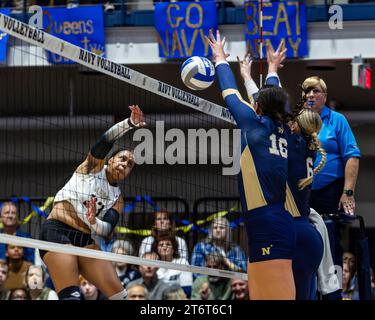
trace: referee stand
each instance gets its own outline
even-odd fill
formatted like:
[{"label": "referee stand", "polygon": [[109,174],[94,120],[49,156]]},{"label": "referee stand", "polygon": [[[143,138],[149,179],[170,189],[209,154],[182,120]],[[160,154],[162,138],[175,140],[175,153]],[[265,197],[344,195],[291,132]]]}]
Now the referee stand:
[{"label": "referee stand", "polygon": [[331,246],[332,255],[335,255],[334,250],[337,248],[332,248],[332,244],[335,243],[335,229],[334,227],[335,223],[344,224],[352,224],[357,221],[359,222],[359,236],[356,240],[355,246],[356,256],[356,264],[357,270],[358,284],[359,296],[360,300],[372,300],[371,279],[370,258],[369,251],[368,238],[366,234],[366,230],[364,220],[362,216],[358,215],[353,216],[341,213],[342,214],[335,214],[323,215],[324,220],[329,234]]}]

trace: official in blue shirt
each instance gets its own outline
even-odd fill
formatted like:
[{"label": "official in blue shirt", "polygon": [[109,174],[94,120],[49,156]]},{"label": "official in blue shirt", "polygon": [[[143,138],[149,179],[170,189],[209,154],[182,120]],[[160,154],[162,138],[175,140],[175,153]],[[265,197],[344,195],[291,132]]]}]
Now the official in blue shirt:
[{"label": "official in blue shirt", "polygon": [[[354,194],[359,165],[360,151],[350,127],[345,117],[341,114],[330,109],[325,105],[327,97],[327,86],[323,80],[315,76],[306,79],[302,86],[307,98],[307,105],[312,107],[313,111],[320,113],[323,124],[319,136],[322,146],[327,151],[327,160],[325,166],[321,171],[314,179],[311,206],[321,214],[328,213],[336,213],[340,210],[353,215],[355,211],[355,203]],[[314,163],[315,167],[320,161],[319,155]]]},{"label": "official in blue shirt", "polygon": [[[327,87],[324,81],[318,77],[314,76],[306,79],[303,83],[302,87],[307,99],[306,106],[312,107],[312,110],[320,114],[322,121],[322,128],[319,134],[320,141],[327,154],[327,159],[324,168],[314,178],[310,202],[311,207],[321,214],[333,214],[343,212],[347,214],[354,215],[355,209],[355,200],[354,195],[359,166],[360,151],[350,127],[345,117],[341,114],[330,109],[325,105],[327,98]],[[342,248],[340,242],[340,226],[338,222],[331,221],[330,224],[326,223],[331,242],[331,249],[335,265],[342,266]],[[318,164],[320,160],[319,154],[315,161],[314,166]]]}]

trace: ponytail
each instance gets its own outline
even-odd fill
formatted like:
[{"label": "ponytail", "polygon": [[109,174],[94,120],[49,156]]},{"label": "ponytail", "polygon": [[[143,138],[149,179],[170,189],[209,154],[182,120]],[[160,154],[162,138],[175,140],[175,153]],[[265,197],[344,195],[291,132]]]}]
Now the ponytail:
[{"label": "ponytail", "polygon": [[325,164],[326,160],[326,151],[322,147],[320,141],[318,137],[318,133],[321,127],[322,123],[319,115],[312,111],[305,109],[300,113],[296,119],[298,124],[301,129],[302,133],[310,138],[309,149],[315,151],[319,152],[321,155],[321,160],[318,165],[313,171],[313,175],[309,177],[300,180],[298,186],[300,190],[304,189],[304,188],[312,183],[313,177],[321,171]]}]

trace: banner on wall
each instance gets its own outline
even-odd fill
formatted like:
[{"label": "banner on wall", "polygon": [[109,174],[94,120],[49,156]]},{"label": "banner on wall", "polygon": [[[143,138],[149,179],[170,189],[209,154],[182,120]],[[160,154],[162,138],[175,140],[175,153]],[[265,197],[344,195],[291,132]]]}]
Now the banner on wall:
[{"label": "banner on wall", "polygon": [[216,5],[214,1],[205,1],[203,2],[186,2],[164,3],[159,3],[155,4],[154,23],[158,34],[159,52],[159,56],[165,58],[184,58],[192,56],[207,56],[211,55],[211,50],[205,40],[205,35],[208,35],[210,29],[216,30],[218,26]]},{"label": "banner on wall", "polygon": [[[272,45],[275,50],[284,38],[287,49],[287,58],[300,58],[308,55],[307,34],[307,24],[305,3],[298,1],[278,1],[276,2],[263,2],[263,56],[266,57],[266,45]],[[245,4],[245,39],[248,51],[255,57],[259,57],[260,29],[259,1],[246,1]]]},{"label": "banner on wall", "polygon": [[[0,64],[4,64],[6,63],[7,55],[7,47],[8,41],[9,35],[8,37],[7,33],[0,31]],[[1,10],[0,8],[0,13],[2,13],[9,16],[10,12],[10,9],[8,8],[2,8]]]},{"label": "banner on wall", "polygon": [[[43,8],[44,17],[43,24],[45,31],[61,39],[76,45],[89,51],[104,57],[105,53],[104,19],[102,5],[98,6],[85,6],[74,8]],[[48,52],[48,58],[50,63],[59,64],[74,63],[74,62],[54,53]]]}]

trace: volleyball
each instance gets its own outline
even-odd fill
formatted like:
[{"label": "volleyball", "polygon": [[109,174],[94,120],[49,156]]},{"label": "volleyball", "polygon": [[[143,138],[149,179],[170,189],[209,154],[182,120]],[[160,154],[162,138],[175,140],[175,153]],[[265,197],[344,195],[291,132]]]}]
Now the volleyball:
[{"label": "volleyball", "polygon": [[204,57],[194,56],[188,59],[182,64],[181,71],[181,78],[184,84],[189,88],[193,90],[203,90],[207,88],[214,82],[215,74],[215,69],[213,65],[210,60]]}]

